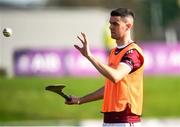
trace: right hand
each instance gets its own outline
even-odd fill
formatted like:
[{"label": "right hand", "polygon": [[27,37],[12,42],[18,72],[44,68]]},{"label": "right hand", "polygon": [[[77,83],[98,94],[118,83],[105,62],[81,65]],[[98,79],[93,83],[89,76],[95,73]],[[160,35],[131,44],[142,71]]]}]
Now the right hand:
[{"label": "right hand", "polygon": [[79,104],[80,100],[80,98],[75,96],[70,96],[69,99],[70,97],[70,101],[66,100],[65,99],[65,104],[70,105]]},{"label": "right hand", "polygon": [[84,35],[86,34],[81,32],[82,37],[78,36],[76,37],[79,39],[83,46],[81,47],[77,46],[79,45],[74,45],[74,47],[78,50],[79,50],[80,53],[87,58],[91,56],[91,52],[90,51],[89,46],[86,35]]}]

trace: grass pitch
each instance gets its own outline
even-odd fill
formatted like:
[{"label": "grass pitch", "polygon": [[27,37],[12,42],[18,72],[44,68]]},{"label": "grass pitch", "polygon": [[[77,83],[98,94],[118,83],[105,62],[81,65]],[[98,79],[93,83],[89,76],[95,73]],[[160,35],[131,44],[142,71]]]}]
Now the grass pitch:
[{"label": "grass pitch", "polygon": [[[64,104],[64,99],[58,95],[49,91],[45,91],[45,87],[51,84],[56,84],[61,83],[66,85],[64,91],[65,93],[80,96],[82,96],[95,90],[103,86],[104,82],[104,78],[83,77],[60,77],[56,78],[38,77],[17,77],[10,79],[0,78],[0,122],[6,121],[27,120],[50,120],[71,119],[75,120],[86,119],[98,119],[102,118],[101,107],[102,101],[98,101],[85,104],[78,106],[79,105],[70,106]],[[144,80],[144,102],[143,117],[180,117],[180,103],[179,99],[180,95],[180,78],[177,76],[146,76]]]}]

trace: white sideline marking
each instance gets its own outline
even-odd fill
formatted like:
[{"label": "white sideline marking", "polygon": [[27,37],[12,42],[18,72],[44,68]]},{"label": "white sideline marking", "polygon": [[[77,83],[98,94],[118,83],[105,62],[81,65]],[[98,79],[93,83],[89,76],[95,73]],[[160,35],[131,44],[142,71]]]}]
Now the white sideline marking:
[{"label": "white sideline marking", "polygon": [[[143,119],[142,122],[142,127],[180,127],[180,118],[176,118],[178,119]],[[102,121],[100,120],[85,120],[81,122],[80,127],[102,127]]]},{"label": "white sideline marking", "polygon": [[[56,126],[63,127],[102,127],[103,121],[104,120],[84,120],[79,122],[78,126],[76,126],[72,125],[72,121],[68,122],[68,120],[58,120],[60,121],[52,120],[46,120],[48,121],[40,120],[34,121],[11,121],[3,123],[0,123],[0,126],[6,127],[10,127],[12,126],[17,127],[21,126],[23,127],[32,126],[45,127]],[[161,119],[157,119],[153,118],[154,119],[143,119],[142,122],[142,127],[180,127],[180,118]]]}]

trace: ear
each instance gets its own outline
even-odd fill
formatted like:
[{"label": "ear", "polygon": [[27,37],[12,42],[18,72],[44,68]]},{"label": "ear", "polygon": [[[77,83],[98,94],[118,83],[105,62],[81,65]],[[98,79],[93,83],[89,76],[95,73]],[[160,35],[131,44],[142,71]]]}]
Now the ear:
[{"label": "ear", "polygon": [[131,23],[126,23],[127,29],[128,30],[132,28],[133,24]]}]

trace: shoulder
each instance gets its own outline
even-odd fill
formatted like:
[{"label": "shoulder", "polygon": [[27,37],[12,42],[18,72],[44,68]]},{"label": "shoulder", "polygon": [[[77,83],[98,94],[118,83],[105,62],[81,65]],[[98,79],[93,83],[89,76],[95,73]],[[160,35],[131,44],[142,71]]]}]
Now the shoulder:
[{"label": "shoulder", "polygon": [[121,62],[125,63],[131,67],[132,71],[132,72],[136,70],[141,67],[144,62],[144,60],[140,53],[135,49],[131,49],[127,51],[123,57],[121,61]]},{"label": "shoulder", "polygon": [[123,55],[126,56],[134,56],[139,57],[140,55],[140,53],[136,50],[138,49],[133,48],[135,49],[130,49]]}]

